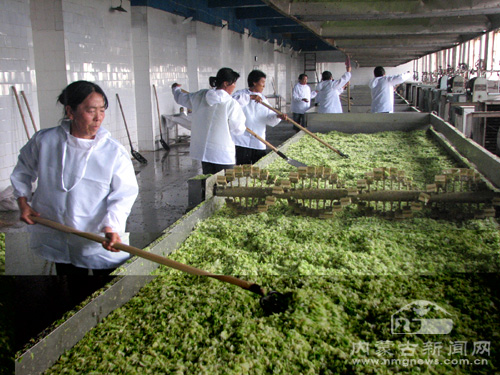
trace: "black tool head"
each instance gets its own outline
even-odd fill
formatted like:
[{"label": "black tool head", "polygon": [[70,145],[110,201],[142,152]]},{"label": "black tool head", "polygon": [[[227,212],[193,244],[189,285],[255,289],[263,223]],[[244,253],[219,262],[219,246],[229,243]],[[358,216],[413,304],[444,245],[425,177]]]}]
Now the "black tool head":
[{"label": "black tool head", "polygon": [[285,294],[275,291],[270,291],[267,295],[260,298],[260,304],[266,315],[270,315],[276,313],[281,313],[287,310],[290,301],[291,293],[285,293]]},{"label": "black tool head", "polygon": [[170,151],[170,146],[162,139],[160,139],[160,143],[164,149],[168,152]]},{"label": "black tool head", "polygon": [[144,158],[141,154],[134,150],[132,150],[131,153],[134,158],[142,164],[147,164],[147,159]]}]

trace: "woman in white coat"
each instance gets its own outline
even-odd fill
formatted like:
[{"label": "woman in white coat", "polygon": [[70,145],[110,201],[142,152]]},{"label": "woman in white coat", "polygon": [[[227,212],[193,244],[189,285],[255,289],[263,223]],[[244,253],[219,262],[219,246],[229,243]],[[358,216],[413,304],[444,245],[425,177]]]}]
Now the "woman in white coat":
[{"label": "woman in white coat", "polygon": [[[38,225],[29,228],[32,232],[30,245],[34,252],[48,261],[55,262],[57,275],[87,275],[90,268],[94,275],[107,275],[129,258],[129,254],[112,248],[114,244],[126,239],[125,228],[127,218],[138,193],[138,186],[130,156],[122,145],[110,137],[110,133],[101,126],[108,103],[107,97],[99,86],[91,82],[77,81],[67,86],[57,99],[64,107],[65,116],[59,126],[38,131],[21,150],[17,164],[11,176],[11,180],[20,210],[20,219],[29,224],[35,224],[30,216],[41,216],[85,232],[104,233],[108,240],[101,245],[73,235],[63,233]],[[32,184],[37,181],[37,189],[32,194]]]},{"label": "woman in white coat", "polygon": [[[233,98],[237,100],[242,107],[246,118],[246,127],[253,131],[262,138],[266,140],[266,126],[274,127],[282,120],[288,120],[285,114],[279,115],[258,103],[263,102],[270,105],[263,93],[266,81],[266,74],[259,70],[252,70],[247,77],[248,89],[239,90],[233,94]],[[236,146],[236,164],[240,165],[245,164],[254,164],[266,154],[266,145],[249,133],[246,132],[241,135],[232,136]]]},{"label": "woman in white coat", "polygon": [[400,84],[411,78],[411,73],[409,72],[403,74],[388,76],[385,75],[385,68],[379,66],[374,69],[374,78],[370,81],[369,86],[371,90],[371,95],[372,99],[371,110],[372,113],[393,113],[394,109],[394,86],[395,86]]},{"label": "woman in white coat", "polygon": [[236,162],[235,155],[235,145],[231,135],[237,136],[244,133],[246,119],[241,107],[231,95],[235,88],[236,82],[239,77],[238,73],[229,68],[221,68],[218,72],[216,77],[210,77],[209,84],[215,89],[205,89],[192,93],[187,93],[182,91],[179,84],[175,83],[171,86],[175,101],[180,105],[192,109],[193,116],[191,133],[190,152],[191,158],[202,162],[202,169],[204,174],[214,174],[224,169],[233,168]]},{"label": "woman in white coat", "polygon": [[317,98],[316,100],[319,101],[318,109],[318,113],[343,113],[342,106],[340,99],[340,96],[344,89],[344,86],[348,83],[351,78],[351,67],[347,66],[346,71],[339,80],[334,80],[331,72],[325,70],[322,74],[322,81],[316,86]]}]

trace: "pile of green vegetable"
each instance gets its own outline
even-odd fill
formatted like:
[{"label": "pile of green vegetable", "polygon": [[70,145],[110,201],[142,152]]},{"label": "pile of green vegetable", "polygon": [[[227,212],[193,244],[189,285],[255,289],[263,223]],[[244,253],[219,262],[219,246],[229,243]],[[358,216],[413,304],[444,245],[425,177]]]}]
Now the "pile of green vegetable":
[{"label": "pile of green vegetable", "polygon": [[332,221],[294,215],[285,207],[275,207],[267,212],[243,216],[234,214],[230,209],[221,210],[199,224],[177,252],[170,256],[174,259],[214,273],[252,275],[330,275],[351,273],[362,274],[424,274],[444,272],[500,272],[500,233],[493,219],[455,222],[425,218],[406,219],[397,223],[377,216],[365,217],[354,211],[340,213]]},{"label": "pile of green vegetable", "polygon": [[[391,374],[412,373],[435,374],[492,374],[499,369],[498,333],[500,329],[498,275],[444,275],[428,276],[370,276],[348,275],[326,277],[320,276],[258,277],[262,285],[293,294],[293,303],[285,313],[263,316],[256,296],[235,286],[208,279],[184,275],[160,276],[148,285],[122,308],[116,310],[55,364],[46,374],[284,374]],[[391,335],[391,316],[414,299],[432,301],[448,312],[455,325],[448,335]],[[472,353],[474,342],[491,342],[489,353]],[[403,365],[407,359],[436,360],[442,364]],[[486,360],[482,365],[453,365],[449,360]],[[442,342],[442,351],[431,354],[425,354],[426,344]],[[383,358],[402,361],[388,365],[356,362]],[[464,353],[453,354],[453,344],[466,341],[468,350]],[[393,356],[376,354],[382,343],[389,348]],[[415,354],[409,357],[404,354],[405,345],[414,348]],[[358,346],[366,345],[369,351],[358,351]]]},{"label": "pile of green vegetable", "polygon": [[[217,273],[231,274],[275,290],[292,293],[292,302],[286,313],[264,316],[256,295],[217,280],[195,277],[165,268],[158,269],[159,276],[125,305],[116,310],[69,351],[49,370],[48,374],[135,374],[385,374],[408,373],[441,374],[491,374],[499,371],[499,274],[500,236],[495,220],[450,221],[416,218],[397,222],[348,210],[328,220],[296,216],[285,206],[278,205],[265,213],[239,216],[229,209],[224,209],[198,225],[192,234],[171,258]],[[358,179],[374,167],[396,167],[420,183],[429,183],[443,169],[457,166],[424,132],[394,133],[364,135],[326,134],[321,137],[351,156],[347,160],[336,157],[306,137],[286,151],[289,157],[311,164],[330,166],[346,181]],[[434,310],[424,317],[453,319],[453,330],[447,334],[392,334],[391,316],[416,299],[432,302],[448,312],[444,317]],[[291,166],[279,160],[268,169],[279,175]],[[489,342],[488,351],[473,351],[477,342]],[[457,344],[466,342],[467,349],[457,353]],[[439,350],[425,351],[438,343],[443,347]],[[389,348],[391,355],[380,351],[381,347]],[[413,348],[409,356],[405,349]]]},{"label": "pile of green vegetable", "polygon": [[[338,174],[339,179],[345,182],[347,186],[355,186],[358,179],[364,178],[364,173],[380,167],[395,168],[406,172],[406,176],[411,177],[418,188],[423,188],[426,184],[433,183],[435,175],[441,174],[444,169],[458,167],[457,163],[424,129],[410,132],[383,132],[371,134],[347,134],[339,132],[333,132],[318,135],[325,141],[344,153],[349,155],[348,159],[341,157],[311,137],[303,136],[300,141],[290,145],[286,152],[287,156],[311,166],[322,166],[332,168],[332,172]],[[270,172],[279,176],[283,176],[296,169],[280,158],[267,167]]]}]

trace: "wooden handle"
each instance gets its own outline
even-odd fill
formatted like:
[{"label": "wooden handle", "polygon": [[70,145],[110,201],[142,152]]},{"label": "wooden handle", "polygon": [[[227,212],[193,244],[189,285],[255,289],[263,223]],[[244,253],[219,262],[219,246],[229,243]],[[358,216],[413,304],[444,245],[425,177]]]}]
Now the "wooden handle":
[{"label": "wooden handle", "polygon": [[21,95],[23,98],[25,103],[28,110],[29,115],[35,132],[37,132],[38,131],[36,126],[32,112],[26,96],[24,91],[20,91]]},{"label": "wooden handle", "polygon": [[132,145],[131,139],[127,124],[126,120],[122,106],[120,98],[118,94],[119,93],[116,93],[117,101],[118,99],[119,106],[125,126],[129,141],[131,149],[133,148]]},{"label": "wooden handle", "polygon": [[14,87],[16,86],[11,86],[13,90],[15,97],[19,110],[22,120],[25,130],[28,140],[31,138],[29,134],[29,133],[24,115],[16,88]]},{"label": "wooden handle", "polygon": [[160,112],[159,103],[158,97],[155,85],[153,83],[154,94],[155,94],[157,110],[159,123],[160,137],[162,138],[161,120],[161,116]]},{"label": "wooden handle", "polygon": [[[346,157],[346,155],[334,148],[326,142],[324,141],[308,130],[289,118],[288,121],[296,126],[300,129],[302,130],[324,145],[329,148],[333,151],[344,157]],[[269,105],[263,102],[258,102],[263,105],[269,109],[280,115],[283,115],[283,113]]]},{"label": "wooden handle", "polygon": [[[227,282],[247,290],[251,290],[254,289],[255,284],[242,280],[232,276],[224,275],[218,275],[181,263],[159,255],[139,249],[135,247],[121,243],[117,243],[112,246],[116,249],[124,251],[136,256],[188,273],[200,276],[206,276],[217,279],[221,281]],[[93,233],[83,232],[68,226],[40,217],[30,216],[31,220],[43,225],[66,233],[70,233],[99,243],[107,242],[109,240],[106,237],[100,236]]]},{"label": "wooden handle", "polygon": [[278,152],[278,149],[270,143],[261,137],[253,131],[247,127],[246,126],[246,131],[255,137],[260,141],[265,144],[273,150],[273,151]]}]

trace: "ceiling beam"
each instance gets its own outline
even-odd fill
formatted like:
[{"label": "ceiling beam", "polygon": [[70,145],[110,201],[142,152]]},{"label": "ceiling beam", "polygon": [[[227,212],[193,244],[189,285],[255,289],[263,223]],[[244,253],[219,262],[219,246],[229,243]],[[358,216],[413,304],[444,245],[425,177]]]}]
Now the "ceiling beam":
[{"label": "ceiling beam", "polygon": [[321,32],[321,36],[333,38],[340,37],[369,37],[375,35],[381,37],[411,35],[444,34],[479,33],[489,29],[490,25],[489,20],[483,16],[440,19],[431,19],[423,20],[419,19],[398,21],[394,20],[360,21],[325,22],[322,26]]},{"label": "ceiling beam", "polygon": [[336,39],[336,44],[344,48],[368,48],[372,47],[376,48],[383,47],[402,48],[407,47],[434,47],[445,46],[445,48],[449,48],[461,42],[460,38],[452,36],[447,37],[443,36],[438,37],[434,36],[430,37],[426,36],[417,37],[409,36],[410,37],[394,38],[377,38],[377,37],[357,39],[340,38]]},{"label": "ceiling beam", "polygon": [[[499,13],[500,5],[500,0],[440,0],[414,1],[355,1],[315,2],[293,2],[288,5],[288,14],[298,18],[304,22],[313,21],[359,20],[392,19],[430,18],[443,17],[456,17],[495,14]],[[277,1],[269,0],[273,3],[283,3]]]}]

